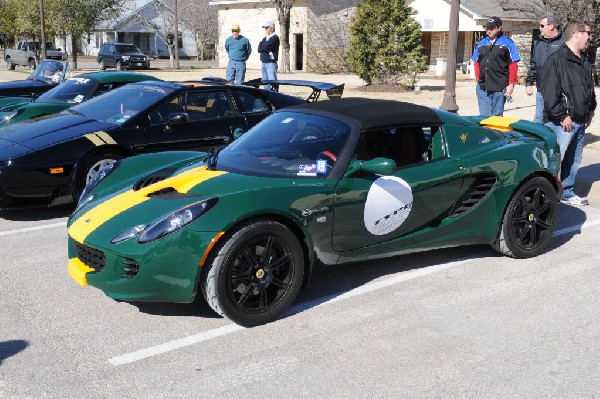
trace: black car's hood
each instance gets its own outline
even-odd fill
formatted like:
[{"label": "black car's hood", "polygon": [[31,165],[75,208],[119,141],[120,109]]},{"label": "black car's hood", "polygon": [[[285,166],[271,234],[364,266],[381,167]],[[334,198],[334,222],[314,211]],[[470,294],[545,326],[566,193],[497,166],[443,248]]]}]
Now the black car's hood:
[{"label": "black car's hood", "polygon": [[0,83],[0,97],[15,96],[20,96],[29,95],[33,93],[40,93],[45,91],[55,86],[42,81],[30,79],[25,80],[5,82]]},{"label": "black car's hood", "polygon": [[21,145],[0,138],[0,161],[3,161],[16,158],[29,152],[30,152],[30,149]]},{"label": "black car's hood", "polygon": [[77,115],[65,114],[57,114],[15,124],[0,128],[0,139],[24,146],[34,150],[40,149],[90,133],[98,131],[109,131],[119,126],[113,124],[102,122]]}]

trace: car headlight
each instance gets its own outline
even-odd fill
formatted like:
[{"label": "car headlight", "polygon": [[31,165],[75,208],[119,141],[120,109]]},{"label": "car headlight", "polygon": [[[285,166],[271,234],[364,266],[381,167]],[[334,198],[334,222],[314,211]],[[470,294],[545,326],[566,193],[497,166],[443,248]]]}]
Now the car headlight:
[{"label": "car headlight", "polygon": [[14,111],[8,114],[7,114],[1,118],[0,119],[0,125],[5,123],[9,121],[16,116],[22,111],[20,110],[16,110],[18,111]]},{"label": "car headlight", "polygon": [[122,56],[122,58],[124,61],[128,61],[130,58],[130,56]]},{"label": "car headlight", "polygon": [[[139,236],[137,241],[141,244],[152,242],[174,233],[184,228],[194,222],[213,208],[218,202],[219,198],[211,198],[187,206],[176,211],[145,227]],[[112,240],[117,240],[117,238],[122,238],[129,234],[133,238],[132,231],[135,227],[119,234]]]},{"label": "car headlight", "polygon": [[81,203],[83,198],[104,179],[116,169],[120,164],[121,160],[114,161],[115,162],[103,165],[93,176],[87,183],[83,190],[78,202]]}]

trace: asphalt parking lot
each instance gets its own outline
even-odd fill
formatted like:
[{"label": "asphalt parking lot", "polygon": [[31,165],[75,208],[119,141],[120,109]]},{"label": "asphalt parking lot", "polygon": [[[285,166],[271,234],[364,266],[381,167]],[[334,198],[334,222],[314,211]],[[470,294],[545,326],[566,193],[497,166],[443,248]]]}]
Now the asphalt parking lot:
[{"label": "asphalt parking lot", "polygon": [[280,320],[247,330],[217,316],[201,299],[191,304],[134,304],[113,301],[94,288],[78,286],[67,274],[66,223],[71,207],[0,213],[0,398],[90,398],[185,397],[228,398],[239,397],[296,398],[301,397],[460,398],[592,398],[600,396],[600,311],[600,253],[596,253],[600,223],[600,151],[589,146],[585,149],[577,187],[578,194],[588,196],[592,205],[580,208],[560,205],[559,227],[546,253],[534,259],[517,260],[501,256],[485,245],[431,251],[379,261],[318,269],[310,286]]}]

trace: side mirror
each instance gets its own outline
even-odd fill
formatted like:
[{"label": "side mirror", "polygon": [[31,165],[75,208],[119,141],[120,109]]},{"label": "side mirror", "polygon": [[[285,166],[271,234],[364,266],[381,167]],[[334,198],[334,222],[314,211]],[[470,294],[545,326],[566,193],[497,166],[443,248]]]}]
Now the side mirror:
[{"label": "side mirror", "polygon": [[168,117],[168,124],[173,125],[187,123],[189,120],[188,115],[185,113],[170,113]]},{"label": "side mirror", "polygon": [[358,160],[352,161],[345,174],[345,177],[350,177],[360,171],[366,172],[374,174],[388,176],[393,175],[396,169],[395,161],[387,158],[376,158],[366,161]]},{"label": "side mirror", "polygon": [[240,137],[244,134],[244,132],[242,128],[239,127],[234,130],[233,135],[234,140],[238,139]]}]

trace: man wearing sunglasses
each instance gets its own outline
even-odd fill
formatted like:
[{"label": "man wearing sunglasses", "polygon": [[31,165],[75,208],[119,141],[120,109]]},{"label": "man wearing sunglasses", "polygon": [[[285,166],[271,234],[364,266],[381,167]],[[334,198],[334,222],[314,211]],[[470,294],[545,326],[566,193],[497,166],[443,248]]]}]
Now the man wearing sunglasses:
[{"label": "man wearing sunglasses", "polygon": [[545,63],[542,75],[542,93],[544,100],[544,121],[546,125],[555,131],[560,149],[561,161],[561,178],[564,190],[562,202],[571,205],[581,206],[589,204],[588,200],[575,194],[574,189],[575,178],[581,162],[585,134],[585,130],[591,123],[597,103],[594,90],[594,84],[591,65],[587,58],[585,52],[591,43],[591,32],[589,24],[579,21],[570,21],[567,25],[564,32],[566,41]]},{"label": "man wearing sunglasses", "polygon": [[503,116],[505,100],[511,97],[517,78],[518,69],[517,64],[520,58],[514,42],[509,38],[503,35],[502,28],[502,20],[498,17],[494,16],[489,18],[484,26],[487,36],[478,42],[471,59],[474,63],[475,74],[477,79],[476,90],[480,114],[482,116]]},{"label": "man wearing sunglasses", "polygon": [[533,95],[533,85],[535,84],[537,89],[536,94],[536,108],[533,121],[537,123],[542,123],[544,106],[543,97],[541,91],[543,66],[549,56],[555,52],[564,44],[565,40],[563,33],[561,29],[559,16],[555,13],[551,12],[543,16],[539,25],[540,33],[538,41],[535,44],[532,53],[528,72],[526,80],[526,94],[529,96]]},{"label": "man wearing sunglasses", "polygon": [[237,23],[232,26],[232,35],[226,39],[225,45],[225,49],[229,57],[229,61],[226,70],[226,79],[232,83],[241,84],[245,81],[246,63],[252,51],[251,45],[248,39],[240,34],[240,27]]}]

